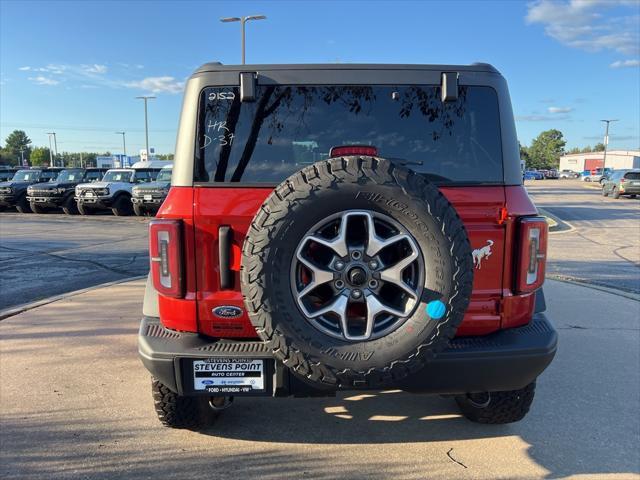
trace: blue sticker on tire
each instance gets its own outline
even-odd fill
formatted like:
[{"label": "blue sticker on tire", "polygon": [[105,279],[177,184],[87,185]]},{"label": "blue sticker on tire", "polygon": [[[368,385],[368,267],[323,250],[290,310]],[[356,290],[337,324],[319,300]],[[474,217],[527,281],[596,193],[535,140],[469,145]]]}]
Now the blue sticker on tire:
[{"label": "blue sticker on tire", "polygon": [[437,320],[443,317],[446,311],[446,306],[441,300],[435,300],[428,303],[426,309],[426,313],[433,319]]}]

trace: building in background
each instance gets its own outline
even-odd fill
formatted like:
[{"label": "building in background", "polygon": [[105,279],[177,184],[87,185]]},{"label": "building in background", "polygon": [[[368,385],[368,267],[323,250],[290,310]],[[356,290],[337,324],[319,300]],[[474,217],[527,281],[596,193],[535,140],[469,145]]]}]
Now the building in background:
[{"label": "building in background", "polygon": [[116,155],[104,156],[96,156],[96,163],[95,167],[100,168],[124,168],[132,166],[135,163],[141,159],[137,156],[133,157],[120,154],[114,154]]},{"label": "building in background", "polygon": [[[565,155],[560,157],[559,170],[571,170],[578,173],[588,170],[591,170],[604,167],[604,152],[599,152],[581,153]],[[609,150],[606,156],[606,167],[616,170],[623,169],[640,168],[640,150],[633,151],[617,150]]]}]

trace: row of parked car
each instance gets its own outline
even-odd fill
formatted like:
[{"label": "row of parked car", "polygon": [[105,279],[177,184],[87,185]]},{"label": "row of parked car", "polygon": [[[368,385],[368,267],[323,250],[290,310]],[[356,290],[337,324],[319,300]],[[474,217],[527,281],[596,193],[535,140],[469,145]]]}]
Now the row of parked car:
[{"label": "row of parked car", "polygon": [[68,168],[38,167],[18,170],[4,169],[0,170],[0,209],[15,208],[22,213],[43,213],[54,210],[60,210],[69,215],[79,214],[89,215],[100,210],[110,210],[114,215],[121,216],[135,214],[141,216],[155,214],[167,195],[170,187],[172,170],[171,162],[150,161],[137,163],[129,168]]}]

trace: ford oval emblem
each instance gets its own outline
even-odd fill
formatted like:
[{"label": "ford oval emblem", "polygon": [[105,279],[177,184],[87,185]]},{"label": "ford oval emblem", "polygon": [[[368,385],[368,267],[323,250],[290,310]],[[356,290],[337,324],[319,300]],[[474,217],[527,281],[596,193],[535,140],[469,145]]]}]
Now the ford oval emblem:
[{"label": "ford oval emblem", "polygon": [[213,309],[212,312],[217,317],[226,319],[239,317],[243,314],[243,310],[236,306],[226,305],[222,305],[224,306],[219,306]]}]

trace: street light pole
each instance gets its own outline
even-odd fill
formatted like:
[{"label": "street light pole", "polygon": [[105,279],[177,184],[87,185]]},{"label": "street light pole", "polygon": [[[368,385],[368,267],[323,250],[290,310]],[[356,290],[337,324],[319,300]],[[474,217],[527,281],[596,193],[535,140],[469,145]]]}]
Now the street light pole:
[{"label": "street light pole", "polygon": [[124,132],[116,132],[114,133],[122,135],[123,147],[123,154],[126,158],[126,149],[125,134],[126,132],[122,131]]},{"label": "street light pole", "polygon": [[154,96],[139,96],[135,98],[144,100],[144,106],[145,128],[145,135],[146,155],[147,161],[149,161],[150,155],[149,149],[148,132],[148,115],[147,104],[148,100],[157,98]]},{"label": "street light pole", "polygon": [[606,119],[600,121],[606,123],[604,142],[603,169],[603,174],[604,174],[606,163],[607,150],[609,141],[609,124],[613,122],[618,121],[617,119]]},{"label": "street light pole", "polygon": [[262,15],[250,15],[252,16],[235,17],[231,17],[221,18],[220,21],[224,23],[235,22],[241,22],[241,54],[242,64],[245,65],[245,25],[247,21],[254,20],[263,20],[267,18],[266,16]]},{"label": "street light pole", "polygon": [[24,164],[24,147],[21,147],[20,151],[21,155],[21,165],[22,167],[26,166]]},{"label": "street light pole", "polygon": [[50,150],[49,148],[50,158],[50,167],[53,167],[54,165],[53,160],[52,147],[51,136],[53,135],[52,131],[51,133],[48,132],[47,134],[49,138]]}]

